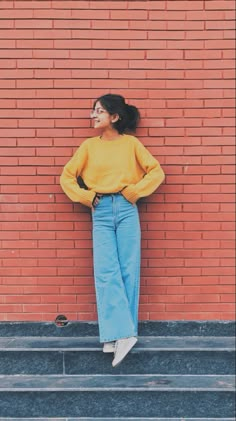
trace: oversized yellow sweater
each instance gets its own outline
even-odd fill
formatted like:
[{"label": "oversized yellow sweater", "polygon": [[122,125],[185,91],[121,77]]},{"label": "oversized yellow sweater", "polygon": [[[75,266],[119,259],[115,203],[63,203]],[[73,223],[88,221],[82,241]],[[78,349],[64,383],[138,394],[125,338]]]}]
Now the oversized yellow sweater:
[{"label": "oversized yellow sweater", "polygon": [[[165,177],[164,173],[159,163],[135,136],[123,135],[119,138],[111,141],[101,140],[99,136],[87,139],[83,142],[69,162],[65,166],[62,174],[60,178],[61,187],[69,198],[75,202],[79,202],[87,206],[92,207],[92,203],[96,193],[104,194],[122,192],[123,196],[133,204],[140,198],[150,195],[163,181]],[[77,176],[81,176],[88,189],[88,190],[82,188],[77,184]]]}]

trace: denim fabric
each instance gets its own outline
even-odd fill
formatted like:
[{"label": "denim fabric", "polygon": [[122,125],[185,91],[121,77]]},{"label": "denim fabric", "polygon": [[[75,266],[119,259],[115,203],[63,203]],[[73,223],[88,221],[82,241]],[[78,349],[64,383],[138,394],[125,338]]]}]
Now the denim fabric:
[{"label": "denim fabric", "polygon": [[93,250],[95,283],[100,337],[100,342],[107,342],[132,336],[137,336],[138,332],[138,311],[139,295],[140,273],[140,226],[137,206],[130,203],[119,193],[115,194],[103,195],[92,213],[93,227]]}]

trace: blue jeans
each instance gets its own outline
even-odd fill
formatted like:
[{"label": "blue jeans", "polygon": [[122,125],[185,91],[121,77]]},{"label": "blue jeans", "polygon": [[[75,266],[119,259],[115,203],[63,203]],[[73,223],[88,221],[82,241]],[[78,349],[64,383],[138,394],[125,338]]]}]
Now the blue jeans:
[{"label": "blue jeans", "polygon": [[137,206],[130,203],[119,193],[115,194],[103,195],[92,213],[93,227],[93,248],[94,270],[96,294],[99,328],[100,342],[107,342],[119,339],[138,335],[138,311],[139,295],[140,273],[140,229],[139,216]]}]

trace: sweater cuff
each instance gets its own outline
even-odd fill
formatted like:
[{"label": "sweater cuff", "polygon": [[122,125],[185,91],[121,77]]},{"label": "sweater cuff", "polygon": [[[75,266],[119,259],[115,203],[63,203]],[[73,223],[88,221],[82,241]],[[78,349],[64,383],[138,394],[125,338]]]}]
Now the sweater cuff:
[{"label": "sweater cuff", "polygon": [[80,203],[81,203],[86,206],[92,208],[93,201],[96,195],[97,194],[93,191],[84,190],[84,191],[81,189],[84,192],[81,192],[81,194]]},{"label": "sweater cuff", "polygon": [[130,185],[126,187],[121,191],[121,193],[130,203],[134,204],[139,198],[139,197],[135,190],[135,186],[134,185]]}]

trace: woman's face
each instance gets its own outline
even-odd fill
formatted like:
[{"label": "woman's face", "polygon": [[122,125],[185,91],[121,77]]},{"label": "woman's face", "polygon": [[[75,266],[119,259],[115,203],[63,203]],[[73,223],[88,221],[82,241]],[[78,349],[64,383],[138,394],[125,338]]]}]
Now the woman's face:
[{"label": "woman's face", "polygon": [[96,128],[104,130],[108,128],[112,128],[112,123],[116,122],[118,120],[119,116],[115,115],[110,115],[104,108],[99,101],[98,101],[95,106],[91,113],[91,119],[93,120],[94,128]]}]

